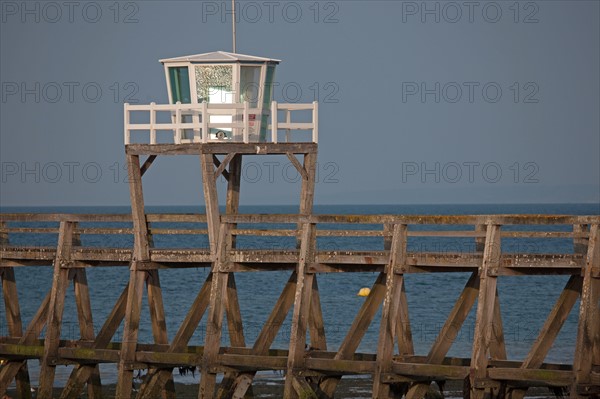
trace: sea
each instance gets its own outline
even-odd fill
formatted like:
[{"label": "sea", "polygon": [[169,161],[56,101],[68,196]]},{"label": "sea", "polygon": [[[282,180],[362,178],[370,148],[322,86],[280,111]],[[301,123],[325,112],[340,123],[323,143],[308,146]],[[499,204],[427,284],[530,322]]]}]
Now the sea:
[{"label": "sea", "polygon": [[[522,360],[528,353],[546,318],[566,283],[569,276],[504,276],[499,278],[498,285],[507,355],[510,360]],[[405,283],[415,354],[426,355],[468,278],[470,273],[420,273],[405,275]],[[315,205],[315,214],[423,214],[541,214],[600,215],[600,203],[586,204],[530,204],[406,205]],[[372,287],[378,273],[330,273],[317,276],[324,319],[328,350],[335,351],[343,340],[365,298],[357,295],[362,287]],[[236,273],[236,280],[247,347],[251,347],[290,275],[290,271]],[[173,338],[208,273],[206,268],[164,269],[160,273],[169,339]],[[129,275],[127,267],[93,267],[87,269],[94,325],[97,333],[128,281]],[[19,267],[15,270],[23,322],[27,325],[51,286],[52,266],[38,267]],[[577,329],[578,302],[571,312],[545,361],[572,364]],[[573,251],[572,239],[522,239],[518,244],[503,240],[503,250],[548,253],[568,253]],[[130,213],[130,207],[0,207],[1,213]],[[447,338],[454,341],[447,356],[471,357],[476,306],[474,306],[462,327]],[[69,289],[66,297],[62,333],[62,339],[80,339],[73,289]],[[333,249],[382,249],[382,238],[356,237],[333,242],[319,243]],[[361,342],[358,352],[376,353],[380,315],[378,313]],[[431,250],[465,248],[465,243],[437,241],[409,241],[409,250]],[[37,235],[19,234],[12,243],[26,245],[55,245],[56,235]],[[296,206],[274,205],[270,206],[242,206],[239,213],[297,213]],[[192,247],[203,244],[194,240],[194,236],[155,238],[155,246]],[[144,297],[138,342],[153,343],[147,302]],[[147,206],[147,213],[203,213],[203,207],[183,206]],[[287,349],[291,326],[291,313],[277,334],[272,348]],[[103,383],[116,383],[117,373],[115,365],[101,365]],[[206,330],[205,315],[189,345],[203,345]],[[116,247],[132,247],[131,236],[111,236],[109,245]],[[56,386],[66,383],[71,370],[70,366],[58,366],[56,376]],[[5,307],[0,305],[0,336],[7,336]],[[195,384],[199,376],[174,374],[176,382]],[[32,384],[37,384],[39,361],[29,361]],[[100,243],[100,237],[83,237],[82,245],[107,245],[106,241]],[[241,244],[248,248],[260,246],[260,242],[248,240]],[[551,226],[555,231],[569,231],[568,226]],[[113,340],[119,342],[122,337],[122,324]],[[224,333],[221,344],[228,345],[228,335]],[[293,244],[282,237],[281,246]]]}]

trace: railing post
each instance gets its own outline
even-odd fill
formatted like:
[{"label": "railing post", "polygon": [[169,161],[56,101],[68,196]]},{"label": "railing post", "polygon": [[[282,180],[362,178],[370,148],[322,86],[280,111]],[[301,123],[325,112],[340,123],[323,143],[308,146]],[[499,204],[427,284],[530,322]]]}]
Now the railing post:
[{"label": "railing post", "polygon": [[583,280],[581,292],[578,328],[573,367],[574,378],[570,393],[572,399],[579,398],[589,395],[593,395],[598,392],[590,392],[594,387],[591,379],[592,367],[600,352],[600,310],[598,304],[600,297],[600,233],[598,224],[591,224],[585,267],[583,271]]},{"label": "railing post", "polygon": [[150,144],[156,144],[156,134],[155,125],[156,123],[155,102],[151,102],[149,107],[150,113]]},{"label": "railing post", "polygon": [[302,226],[300,244],[300,249],[298,262],[296,268],[297,278],[294,302],[290,340],[284,391],[284,398],[293,398],[316,397],[310,386],[302,375],[304,367],[304,359],[306,340],[306,335],[311,301],[311,297],[314,275],[313,273],[308,273],[308,267],[314,261],[316,242],[316,227],[314,223],[304,222]]},{"label": "railing post", "polygon": [[177,101],[179,102],[176,102],[175,123],[176,124],[175,131],[175,141],[174,139],[175,144],[180,144],[181,142],[182,135],[181,133],[182,131],[180,126],[181,122],[181,102]]},{"label": "railing post", "polygon": [[209,127],[209,120],[210,118],[208,114],[208,107],[206,102],[202,102],[202,143],[206,143],[208,140],[210,136]]},{"label": "railing post", "polygon": [[71,264],[71,255],[73,243],[74,223],[63,220],[60,224],[57,250],[54,262],[54,270],[47,321],[47,329],[44,341],[44,351],[41,361],[39,397],[48,398],[53,397],[52,393],[57,359],[61,333],[62,320],[66,290],[68,286],[69,278],[69,268]]},{"label": "railing post", "polygon": [[[291,124],[291,110],[287,109],[289,110],[286,110],[286,124]],[[286,142],[290,142],[291,138],[291,129],[287,128],[289,129],[286,129]]]},{"label": "railing post", "polygon": [[130,131],[129,127],[130,121],[129,108],[128,110],[129,105],[128,103],[124,103],[124,144],[126,145],[130,144]]},{"label": "railing post", "polygon": [[249,143],[249,133],[250,128],[249,117],[249,105],[248,101],[244,101],[243,120],[244,118],[243,135],[243,142],[245,143]]},{"label": "railing post", "polygon": [[390,396],[390,386],[382,381],[384,374],[390,372],[392,367],[392,359],[394,351],[394,341],[396,336],[403,333],[397,330],[399,326],[398,322],[402,299],[401,295],[403,286],[403,275],[406,265],[406,255],[407,225],[403,224],[396,224],[393,228],[393,235],[391,244],[389,260],[386,266],[386,291],[383,306],[379,335],[378,348],[376,360],[377,368],[374,376],[373,397],[380,398],[386,398]]},{"label": "railing post", "polygon": [[271,106],[271,138],[273,143],[277,143],[278,121],[278,106],[276,101],[272,101]]},{"label": "railing post", "polygon": [[312,140],[314,143],[318,143],[318,102],[314,100],[313,105],[313,114],[312,112],[313,125]]},{"label": "railing post", "polygon": [[501,244],[500,225],[490,223],[487,224],[486,239],[482,264],[479,270],[479,277],[480,283],[476,316],[476,321],[473,342],[473,348],[470,369],[471,398],[476,399],[482,399],[485,395],[486,386],[484,382],[487,376],[488,354],[493,333],[494,309],[496,305],[496,293],[498,268],[500,264],[501,254]]}]

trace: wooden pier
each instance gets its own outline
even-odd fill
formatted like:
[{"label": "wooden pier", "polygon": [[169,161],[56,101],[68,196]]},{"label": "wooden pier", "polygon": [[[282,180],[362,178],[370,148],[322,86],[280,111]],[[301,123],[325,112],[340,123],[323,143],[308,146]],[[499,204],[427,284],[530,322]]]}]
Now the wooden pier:
[{"label": "wooden pier", "polygon": [[[341,376],[363,374],[373,376],[373,397],[422,398],[432,380],[462,380],[468,382],[465,395],[522,398],[530,386],[566,387],[573,398],[598,396],[600,385],[600,248],[598,216],[495,215],[475,216],[328,215],[222,215],[212,227],[206,215],[149,214],[125,215],[2,214],[0,267],[8,335],[0,338],[0,358],[6,361],[0,368],[0,396],[15,379],[20,398],[31,396],[26,359],[41,360],[39,397],[51,397],[56,365],[75,365],[61,398],[77,398],[87,384],[90,397],[102,397],[98,363],[119,364],[118,398],[132,397],[131,382],[135,369],[149,370],[137,398],[174,397],[172,374],[174,367],[197,366],[201,371],[200,397],[245,397],[258,370],[281,370],[285,372],[285,397],[333,397]],[[497,282],[499,277],[529,275],[566,275],[570,277],[525,360],[506,359]],[[413,273],[445,273],[466,272],[471,273],[427,356],[414,355],[403,276]],[[317,282],[319,273],[376,271],[375,282],[338,350],[328,350]],[[246,342],[234,278],[237,273],[288,270],[291,275],[255,342]],[[211,270],[199,291],[191,294],[189,312],[172,337],[168,336],[159,275],[173,268],[205,267]],[[92,319],[87,268],[129,266],[129,282],[105,320]],[[22,324],[14,268],[33,266],[54,266],[52,286],[27,327]],[[576,300],[580,299],[579,324],[573,365],[544,363],[544,359]],[[532,240],[573,240],[573,252],[556,254],[501,252],[501,240]],[[453,340],[447,338],[461,326],[475,302],[477,318],[471,358],[446,357]],[[437,239],[441,237],[473,241],[472,251],[447,252],[407,251],[410,239]],[[72,281],[74,287],[81,339],[60,339],[65,295]],[[151,243],[164,235],[202,236],[208,244],[202,248],[154,248]],[[383,306],[377,354],[355,352],[379,307]],[[155,344],[137,344],[143,289],[147,290]],[[332,249],[331,242],[347,237],[367,237],[381,241],[381,251]],[[85,247],[86,234],[108,239],[117,235],[135,235],[135,248]],[[239,248],[245,236],[276,240],[287,236],[298,243],[288,248]],[[55,247],[32,247],[12,245],[13,237],[51,233],[57,237]],[[270,346],[289,312],[293,318],[288,350],[273,350]],[[208,318],[204,346],[187,345],[203,316]],[[122,341],[114,343],[113,338],[121,322],[125,321]],[[219,232],[214,247],[208,238],[211,228]],[[223,329],[229,332],[229,345],[220,342]],[[110,223],[129,227],[106,227]],[[141,239],[149,244],[140,249]],[[219,384],[216,374],[224,374]]]}]

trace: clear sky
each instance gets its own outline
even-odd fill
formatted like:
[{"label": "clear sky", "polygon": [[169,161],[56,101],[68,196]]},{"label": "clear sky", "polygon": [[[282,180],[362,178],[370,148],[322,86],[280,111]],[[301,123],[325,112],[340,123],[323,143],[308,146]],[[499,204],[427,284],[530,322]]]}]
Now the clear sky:
[{"label": "clear sky", "polygon": [[[600,1],[425,1],[239,1],[238,52],[281,59],[276,75],[275,99],[281,102],[320,101],[319,175],[315,204],[493,203],[600,202]],[[167,103],[164,73],[158,59],[219,50],[231,51],[230,1],[51,2],[2,0],[0,12],[0,79],[3,91],[0,106],[0,205],[128,205],[129,199],[124,162],[122,102]],[[144,179],[147,205],[202,204],[200,165],[197,157],[159,157]],[[250,157],[245,160],[241,199],[243,204],[296,204],[299,187],[285,157]]]}]

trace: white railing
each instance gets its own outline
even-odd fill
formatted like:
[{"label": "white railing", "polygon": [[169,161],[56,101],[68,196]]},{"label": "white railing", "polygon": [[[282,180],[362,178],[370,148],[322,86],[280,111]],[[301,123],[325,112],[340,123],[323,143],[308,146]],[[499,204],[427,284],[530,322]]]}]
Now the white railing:
[{"label": "white railing", "polygon": [[[146,143],[157,144],[157,132],[167,132],[172,139],[174,144],[197,143],[204,143],[217,141],[228,142],[228,141],[249,143],[260,142],[269,142],[276,143],[280,142],[278,135],[280,131],[285,132],[284,142],[293,142],[292,131],[311,131],[310,141],[318,143],[318,103],[300,104],[280,104],[273,101],[270,109],[251,108],[248,102],[232,104],[209,104],[205,103],[197,104],[157,104],[153,103],[141,105],[124,104],[124,141],[126,145],[139,142],[132,140],[132,132],[149,132],[149,140],[145,140]],[[300,111],[310,111],[310,122],[292,122],[292,115]],[[145,114],[144,118],[145,122],[136,122],[134,114]],[[157,114],[160,112],[168,122],[158,122]],[[285,115],[281,122],[279,116],[280,112]],[[264,116],[266,116],[266,126],[262,125]],[[216,130],[223,134],[210,133]],[[261,139],[261,129],[265,133]],[[307,142],[306,138],[300,142]],[[270,131],[270,136],[265,134]]]}]

